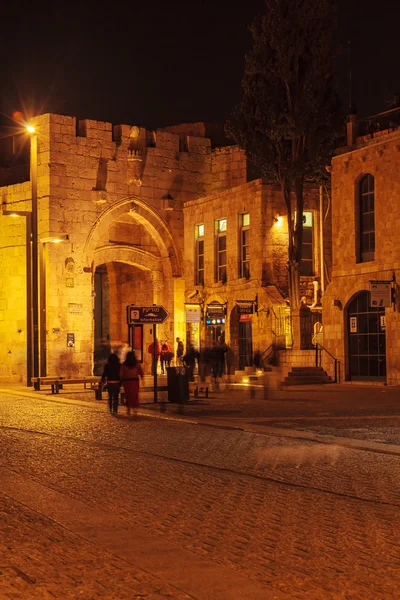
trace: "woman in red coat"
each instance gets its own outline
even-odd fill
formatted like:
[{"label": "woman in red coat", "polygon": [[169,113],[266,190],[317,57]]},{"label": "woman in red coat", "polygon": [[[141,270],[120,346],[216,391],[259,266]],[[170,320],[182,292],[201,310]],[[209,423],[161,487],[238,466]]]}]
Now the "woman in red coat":
[{"label": "woman in red coat", "polygon": [[138,361],[134,352],[131,351],[127,353],[125,361],[121,367],[120,373],[121,381],[125,391],[125,400],[127,408],[127,415],[129,415],[132,408],[135,415],[137,413],[137,409],[139,405],[139,377],[143,382],[144,373],[142,367]]}]

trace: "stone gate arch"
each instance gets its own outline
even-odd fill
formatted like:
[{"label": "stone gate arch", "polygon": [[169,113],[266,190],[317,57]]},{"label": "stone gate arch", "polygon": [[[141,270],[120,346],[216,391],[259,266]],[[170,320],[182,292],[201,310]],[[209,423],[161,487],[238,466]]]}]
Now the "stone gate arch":
[{"label": "stone gate arch", "polygon": [[144,227],[154,240],[159,250],[163,262],[164,268],[168,268],[168,262],[172,277],[182,277],[182,268],[180,256],[176,243],[166,222],[156,209],[146,202],[135,196],[130,196],[116,202],[105,209],[95,220],[89,232],[84,248],[84,254],[88,263],[91,265],[95,250],[104,233],[108,230],[112,222],[122,215],[128,212],[132,219]]}]

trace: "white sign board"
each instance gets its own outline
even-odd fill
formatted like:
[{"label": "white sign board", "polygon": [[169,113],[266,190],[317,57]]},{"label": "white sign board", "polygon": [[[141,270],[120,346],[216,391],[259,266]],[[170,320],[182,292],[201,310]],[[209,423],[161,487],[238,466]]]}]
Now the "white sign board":
[{"label": "white sign board", "polygon": [[200,323],[201,321],[201,306],[199,305],[193,305],[189,306],[186,306],[186,322],[189,323]]},{"label": "white sign board", "polygon": [[370,307],[391,307],[391,288],[392,290],[391,282],[376,282],[370,281]]}]

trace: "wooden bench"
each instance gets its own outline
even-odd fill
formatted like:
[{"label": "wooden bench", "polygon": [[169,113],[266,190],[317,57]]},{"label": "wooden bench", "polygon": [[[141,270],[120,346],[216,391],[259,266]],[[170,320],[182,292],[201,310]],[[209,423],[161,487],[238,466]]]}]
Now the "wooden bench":
[{"label": "wooden bench", "polygon": [[62,389],[64,385],[73,384],[84,384],[84,389],[86,389],[89,385],[91,390],[95,390],[99,388],[99,376],[93,376],[77,378],[69,378],[62,376],[47,376],[45,377],[35,377],[31,380],[34,385],[35,390],[39,391],[43,385],[51,385],[52,394],[58,394],[60,389]]}]

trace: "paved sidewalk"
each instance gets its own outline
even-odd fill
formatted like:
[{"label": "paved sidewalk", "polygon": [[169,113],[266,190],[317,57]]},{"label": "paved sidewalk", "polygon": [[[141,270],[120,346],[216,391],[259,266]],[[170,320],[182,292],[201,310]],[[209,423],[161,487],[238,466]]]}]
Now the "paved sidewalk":
[{"label": "paved sidewalk", "polygon": [[[179,420],[192,423],[227,428],[235,428],[262,433],[307,439],[325,443],[337,443],[362,449],[367,448],[389,453],[400,454],[400,387],[363,385],[329,384],[291,388],[280,391],[270,391],[267,400],[259,395],[251,397],[249,391],[236,388],[210,392],[209,398],[190,398],[190,402],[184,405],[167,402],[153,403],[153,392],[142,392],[140,414],[157,418]],[[1,392],[43,399],[53,402],[80,404],[95,410],[106,410],[106,392],[101,401],[95,399],[94,392],[70,385],[55,396],[48,389],[37,391],[20,384],[2,384],[0,388]],[[159,393],[160,400],[166,397]],[[122,413],[125,407],[119,406]]]}]

